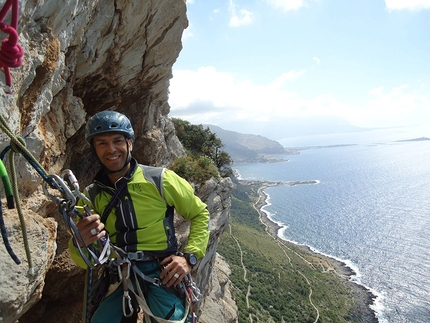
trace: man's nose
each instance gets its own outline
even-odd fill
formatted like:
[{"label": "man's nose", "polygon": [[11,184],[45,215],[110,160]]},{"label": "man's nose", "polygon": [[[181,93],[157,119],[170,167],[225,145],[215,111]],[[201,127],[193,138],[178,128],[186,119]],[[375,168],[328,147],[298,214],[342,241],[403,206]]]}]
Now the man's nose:
[{"label": "man's nose", "polygon": [[115,149],[115,144],[112,142],[108,142],[107,145],[107,147],[106,147],[108,151],[115,151],[116,147]]}]

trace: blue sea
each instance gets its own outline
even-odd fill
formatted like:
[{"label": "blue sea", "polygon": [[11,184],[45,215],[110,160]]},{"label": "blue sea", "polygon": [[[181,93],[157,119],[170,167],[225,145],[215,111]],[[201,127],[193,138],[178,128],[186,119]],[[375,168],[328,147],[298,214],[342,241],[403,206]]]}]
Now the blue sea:
[{"label": "blue sea", "polygon": [[355,271],[352,281],[367,287],[377,298],[372,306],[380,323],[425,323],[430,322],[430,141],[398,141],[430,136],[429,127],[409,129],[405,128],[386,129],[338,135],[291,138],[278,141],[286,147],[320,146],[303,150],[299,154],[283,156],[285,162],[249,164],[237,164],[232,168],[239,173],[241,179],[280,181],[296,181],[317,180],[319,184],[288,186],[267,187],[268,203],[263,209],[271,220],[283,226],[278,234],[282,239],[309,246],[315,251],[332,257],[345,263]]}]

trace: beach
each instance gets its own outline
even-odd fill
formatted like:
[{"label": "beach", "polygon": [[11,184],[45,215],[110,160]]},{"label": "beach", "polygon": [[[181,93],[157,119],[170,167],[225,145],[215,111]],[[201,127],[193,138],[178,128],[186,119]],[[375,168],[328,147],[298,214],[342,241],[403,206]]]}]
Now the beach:
[{"label": "beach", "polygon": [[[310,247],[302,245],[294,244],[291,242],[283,240],[286,243],[298,248],[302,252],[312,258],[316,258],[321,262],[325,263],[327,267],[331,267],[332,268],[331,272],[336,275],[339,279],[347,284],[350,289],[352,295],[357,309],[357,313],[350,313],[355,317],[360,318],[361,323],[362,322],[376,323],[378,320],[374,312],[370,306],[374,303],[376,296],[367,288],[352,281],[350,278],[357,274],[344,263],[328,256],[312,251]],[[240,180],[239,182],[244,185],[252,186],[258,192],[258,198],[253,207],[259,212],[260,220],[266,227],[266,232],[274,237],[279,238],[278,232],[282,227],[272,221],[262,209],[267,203],[268,195],[263,191],[268,187],[280,185],[291,185],[314,184],[309,182],[280,182],[260,181]]]}]

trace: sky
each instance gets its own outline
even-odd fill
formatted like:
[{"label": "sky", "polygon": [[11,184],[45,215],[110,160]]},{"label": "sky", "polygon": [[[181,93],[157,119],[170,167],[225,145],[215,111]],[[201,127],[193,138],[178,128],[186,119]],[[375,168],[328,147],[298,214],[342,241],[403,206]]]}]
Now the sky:
[{"label": "sky", "polygon": [[347,131],[354,128],[379,128],[430,124],[430,0],[197,0],[187,1],[188,27],[182,35],[183,49],[174,65],[169,90],[170,116],[183,119],[195,124],[213,124],[228,130],[266,135],[274,139],[307,129],[325,128],[325,132]]}]

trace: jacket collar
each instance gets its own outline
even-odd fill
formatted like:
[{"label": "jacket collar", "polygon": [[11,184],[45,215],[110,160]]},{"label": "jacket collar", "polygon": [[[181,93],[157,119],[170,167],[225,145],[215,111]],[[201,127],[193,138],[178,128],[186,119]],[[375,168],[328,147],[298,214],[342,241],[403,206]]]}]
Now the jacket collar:
[{"label": "jacket collar", "polygon": [[138,166],[138,164],[135,158],[131,158],[130,163],[130,167],[128,171],[125,176],[120,178],[115,184],[111,183],[108,176],[104,170],[100,169],[94,178],[94,182],[98,182],[106,186],[108,186],[114,188],[119,187],[125,180],[125,182],[129,182],[133,176]]}]

